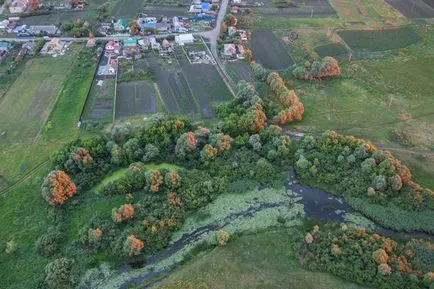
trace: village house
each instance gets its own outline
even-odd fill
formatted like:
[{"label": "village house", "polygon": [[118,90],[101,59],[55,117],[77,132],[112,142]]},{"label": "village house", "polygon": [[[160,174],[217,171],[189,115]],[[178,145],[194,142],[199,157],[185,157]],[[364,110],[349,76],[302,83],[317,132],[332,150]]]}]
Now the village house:
[{"label": "village house", "polygon": [[94,47],[96,44],[95,38],[91,38],[87,41],[86,46],[86,47],[91,48],[89,47]]},{"label": "village house", "polygon": [[148,37],[144,37],[143,39],[139,39],[138,42],[138,44],[142,50],[146,51],[148,50],[150,45],[150,41],[149,41]]},{"label": "village house", "polygon": [[138,58],[140,57],[139,52],[139,48],[137,44],[137,40],[135,39],[130,38],[128,39],[123,40],[123,46],[122,53],[124,57],[128,58],[133,57]]},{"label": "village house", "polygon": [[117,31],[123,31],[127,29],[128,28],[127,23],[124,19],[118,19],[114,25],[114,30]]},{"label": "village house", "polygon": [[239,12],[240,7],[235,5],[233,7],[232,5],[230,12],[233,14],[238,14]]},{"label": "village house", "polygon": [[0,30],[2,31],[6,31],[8,28],[10,24],[10,21],[6,19],[1,21],[0,22]]},{"label": "village house", "polygon": [[8,52],[12,46],[11,43],[4,41],[0,41],[0,51],[4,51]]},{"label": "village house", "polygon": [[26,53],[30,55],[34,55],[36,46],[36,42],[34,41],[30,41],[28,42],[27,42],[22,45],[22,49],[26,50]]},{"label": "village house", "polygon": [[182,46],[186,44],[189,44],[194,42],[194,38],[192,34],[180,34],[175,36],[175,41],[178,45]]},{"label": "village house", "polygon": [[161,44],[157,42],[156,38],[154,37],[150,37],[149,40],[150,44],[152,49],[159,50],[160,50],[161,46]]},{"label": "village house", "polygon": [[170,28],[171,28],[169,24],[165,22],[157,22],[155,28],[157,29],[158,33],[168,33],[170,32]]},{"label": "village house", "polygon": [[234,26],[229,26],[228,29],[228,36],[230,37],[234,36],[237,32],[237,28]]},{"label": "village house", "polygon": [[65,42],[63,41],[59,38],[53,38],[48,42],[47,42],[41,50],[41,55],[52,55],[54,56],[63,54],[65,46]]},{"label": "village house", "polygon": [[34,35],[38,35],[42,33],[46,33],[49,35],[55,35],[59,33],[59,31],[57,27],[53,25],[31,25],[27,30],[30,34]]},{"label": "village house", "polygon": [[9,2],[9,12],[12,14],[24,13],[26,11],[28,4],[28,0],[13,0]]},{"label": "village house", "polygon": [[223,46],[223,50],[221,54],[223,58],[228,59],[234,58],[236,56],[237,52],[237,50],[236,45],[231,43],[232,44],[224,44]]},{"label": "village house", "polygon": [[105,46],[105,55],[119,55],[120,53],[120,44],[117,42],[113,41],[109,41]]}]

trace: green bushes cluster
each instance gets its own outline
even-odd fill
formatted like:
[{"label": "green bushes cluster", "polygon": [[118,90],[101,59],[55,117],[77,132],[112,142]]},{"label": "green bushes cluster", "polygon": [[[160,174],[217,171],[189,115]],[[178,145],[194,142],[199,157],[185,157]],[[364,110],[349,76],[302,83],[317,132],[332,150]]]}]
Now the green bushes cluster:
[{"label": "green bushes cluster", "polygon": [[308,269],[325,271],[348,280],[377,288],[432,288],[434,281],[432,267],[434,254],[432,248],[433,244],[427,241],[413,240],[406,244],[401,244],[380,235],[366,232],[365,229],[343,224],[341,225],[329,224],[319,228],[318,226],[306,234],[305,239],[298,249],[297,255],[302,265]]},{"label": "green bushes cluster", "polygon": [[334,58],[329,56],[325,56],[322,60],[318,61],[316,60],[312,62],[306,61],[303,66],[300,65],[293,69],[293,74],[297,79],[306,80],[310,80],[327,78],[338,77],[341,73],[340,67],[338,61]]},{"label": "green bushes cluster", "polygon": [[309,180],[332,187],[333,193],[343,196],[350,196],[368,199],[372,202],[386,207],[392,204],[404,210],[411,211],[425,211],[434,209],[434,194],[431,190],[424,188],[412,181],[410,170],[398,160],[392,156],[390,152],[378,150],[374,145],[361,139],[350,136],[339,135],[334,132],[326,132],[321,137],[306,136],[301,139],[298,150],[295,155],[295,167],[298,174],[304,180]]}]

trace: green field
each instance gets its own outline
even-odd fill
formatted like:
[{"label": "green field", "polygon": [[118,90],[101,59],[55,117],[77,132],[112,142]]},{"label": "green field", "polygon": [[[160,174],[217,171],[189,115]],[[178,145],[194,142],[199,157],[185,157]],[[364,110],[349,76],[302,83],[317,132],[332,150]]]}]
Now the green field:
[{"label": "green field", "polygon": [[253,288],[263,289],[270,288],[317,289],[332,288],[336,289],[365,288],[324,273],[308,271],[300,268],[291,249],[292,236],[290,231],[282,230],[272,231],[238,237],[230,241],[226,247],[218,247],[197,257],[172,273],[166,278],[151,288],[155,289],[206,288],[244,288],[248,289]]},{"label": "green field", "polygon": [[421,38],[411,27],[402,27],[402,28],[379,30],[348,30],[338,31],[338,33],[349,46],[352,50],[373,51],[381,51],[404,48],[421,40]]}]

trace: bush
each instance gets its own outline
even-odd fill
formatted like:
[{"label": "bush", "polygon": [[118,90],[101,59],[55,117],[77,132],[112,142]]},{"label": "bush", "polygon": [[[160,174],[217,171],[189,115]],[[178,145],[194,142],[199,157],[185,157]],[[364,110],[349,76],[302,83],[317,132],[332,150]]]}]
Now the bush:
[{"label": "bush", "polygon": [[230,236],[229,233],[223,230],[221,230],[216,233],[217,241],[220,246],[225,246],[229,240]]},{"label": "bush", "polygon": [[18,247],[15,241],[14,240],[10,240],[12,241],[6,242],[6,247],[5,252],[8,254],[12,254],[16,251]]},{"label": "bush", "polygon": [[42,256],[46,257],[50,257],[59,252],[60,248],[60,246],[64,238],[64,234],[56,229],[52,228],[50,228],[47,233],[44,234],[40,236],[36,242],[35,246],[38,253]]},{"label": "bush", "polygon": [[62,288],[72,288],[75,281],[73,272],[74,260],[66,258],[58,258],[46,265],[45,270],[46,277],[45,278],[45,282],[49,288],[55,289]]},{"label": "bush", "polygon": [[[414,272],[414,267],[424,259],[426,255],[415,250],[411,245],[398,243],[393,240],[374,233],[367,232],[362,228],[358,228],[352,225],[325,224],[320,230],[312,230],[307,234],[306,241],[301,243],[297,255],[304,266],[310,269],[326,271],[350,281],[378,288],[429,288],[422,282],[424,274],[429,273],[425,271]],[[420,269],[432,269],[421,266]]]}]

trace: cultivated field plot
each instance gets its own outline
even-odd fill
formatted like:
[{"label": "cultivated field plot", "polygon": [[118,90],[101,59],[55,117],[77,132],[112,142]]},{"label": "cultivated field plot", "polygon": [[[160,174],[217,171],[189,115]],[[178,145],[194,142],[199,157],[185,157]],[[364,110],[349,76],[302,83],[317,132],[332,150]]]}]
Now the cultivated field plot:
[{"label": "cultivated field plot", "polygon": [[53,107],[57,97],[62,88],[64,81],[70,72],[77,54],[77,47],[71,46],[72,49],[65,56],[57,58],[47,57],[37,57],[28,61],[24,70],[13,84],[5,95],[0,105],[0,133],[4,133],[1,139],[1,143],[20,142],[24,143],[32,142],[41,130]]},{"label": "cultivated field plot", "polygon": [[150,5],[161,6],[179,6],[184,5],[182,6],[187,6],[191,4],[191,1],[189,0],[145,0],[145,3]]},{"label": "cultivated field plot", "polygon": [[405,16],[409,18],[430,18],[434,17],[434,1],[430,0],[404,0],[406,1],[400,0],[384,0],[393,7],[401,12]]},{"label": "cultivated field plot", "polygon": [[241,80],[244,80],[248,82],[253,82],[255,79],[253,72],[249,64],[248,64],[244,62],[234,62],[230,63],[226,63],[226,69],[231,77],[235,83],[237,83]]},{"label": "cultivated field plot", "polygon": [[286,17],[297,18],[315,18],[334,17],[336,16],[336,12],[327,0],[309,0],[305,1],[296,1],[297,7],[281,8],[268,7],[260,8],[256,9],[258,13],[268,16]]},{"label": "cultivated field plot", "polygon": [[112,14],[117,18],[132,19],[136,17],[142,8],[143,8],[144,4],[143,0],[125,0],[123,1],[119,1],[117,2],[115,7],[113,10]]},{"label": "cultivated field plot", "polygon": [[113,78],[109,78],[99,77],[95,78],[90,91],[83,114],[83,122],[94,120],[92,121],[105,122],[110,122],[112,119],[115,83],[116,80]]},{"label": "cultivated field plot", "polygon": [[180,67],[176,61],[172,61],[172,64],[168,64],[165,60],[151,55],[147,60],[151,69],[155,76],[156,82],[158,86],[158,92],[161,96],[165,111],[171,114],[186,114],[193,117],[200,112],[200,108],[196,102],[189,85]]},{"label": "cultivated field plot", "polygon": [[[330,0],[331,3],[336,10],[339,18],[352,23],[353,24],[360,24],[367,23],[370,27],[374,24],[380,26],[384,26],[384,24],[391,25],[402,25],[407,19],[398,11],[384,1],[382,0],[354,0],[350,1],[346,0]],[[399,0],[400,3],[405,1]]]},{"label": "cultivated field plot", "polygon": [[88,11],[65,11],[61,12],[57,11],[51,13],[47,15],[39,15],[27,17],[22,18],[20,22],[27,25],[57,25],[60,23],[66,23],[64,22],[73,23],[78,19],[85,20],[88,18]]},{"label": "cultivated field plot", "polygon": [[349,51],[347,49],[342,43],[333,43],[321,46],[315,48],[315,52],[321,57],[330,56],[334,57],[338,57],[347,55]]},{"label": "cultivated field plot", "polygon": [[142,11],[142,12],[150,17],[159,17],[163,16],[163,15],[168,17],[181,16],[182,16],[186,17],[190,15],[187,13],[187,9],[182,7],[171,7],[151,6],[146,6]]},{"label": "cultivated field plot", "polygon": [[157,95],[155,90],[154,85],[151,81],[132,81],[130,82],[119,83],[117,87],[116,110],[115,118],[120,119],[137,115],[150,114],[156,113],[158,108],[158,104]]},{"label": "cultivated field plot", "polygon": [[251,51],[252,49],[254,60],[263,65],[265,68],[278,70],[285,69],[292,65],[293,61],[286,51],[284,46],[279,40],[273,33],[272,31],[266,30],[261,31],[253,31],[250,46]]},{"label": "cultivated field plot", "polygon": [[404,27],[402,28],[383,30],[345,30],[337,32],[346,43],[354,50],[371,51],[383,51],[397,49],[406,47],[419,41],[421,38],[411,27]]}]

